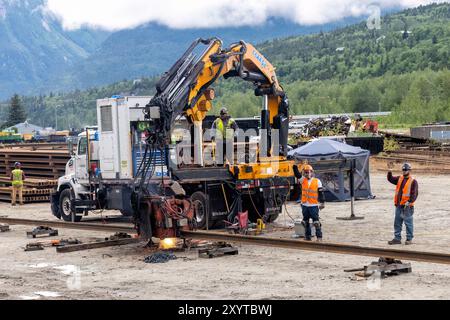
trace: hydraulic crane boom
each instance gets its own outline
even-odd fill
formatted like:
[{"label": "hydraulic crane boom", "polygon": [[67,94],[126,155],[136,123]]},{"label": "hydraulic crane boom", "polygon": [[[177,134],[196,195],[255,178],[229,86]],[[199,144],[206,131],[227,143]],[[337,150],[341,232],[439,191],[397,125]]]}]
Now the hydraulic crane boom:
[{"label": "hydraulic crane boom", "polygon": [[[197,139],[202,139],[202,122],[212,107],[212,101],[214,97],[214,90],[210,87],[222,76],[226,79],[233,77],[237,77],[255,84],[255,95],[263,97],[263,107],[261,121],[261,129],[267,130],[269,154],[272,147],[271,134],[273,129],[279,130],[279,136],[280,156],[287,157],[287,151],[289,108],[289,103],[286,95],[279,83],[274,68],[256,48],[242,41],[233,44],[228,48],[223,48],[221,39],[213,38],[209,40],[199,39],[194,42],[184,54],[162,78],[156,86],[157,92],[146,108],[146,113],[149,119],[153,108],[157,108],[161,117],[157,122],[156,128],[149,142],[155,147],[163,148],[169,141],[173,123],[178,116],[183,115],[194,125]],[[201,155],[201,141],[195,141],[194,145],[198,147]]]}]

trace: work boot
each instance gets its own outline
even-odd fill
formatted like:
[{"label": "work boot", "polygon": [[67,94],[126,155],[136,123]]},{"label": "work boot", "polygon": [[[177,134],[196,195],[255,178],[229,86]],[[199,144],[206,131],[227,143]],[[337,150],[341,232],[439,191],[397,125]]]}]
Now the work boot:
[{"label": "work boot", "polygon": [[411,240],[407,240],[405,243],[405,245],[412,245],[413,243],[413,241]]},{"label": "work boot", "polygon": [[403,243],[401,241],[397,239],[394,239],[388,242],[389,245],[399,245]]},{"label": "work boot", "polygon": [[310,238],[305,238],[304,241],[312,241],[312,239]]},{"label": "work boot", "polygon": [[15,205],[17,204],[12,204],[13,207],[17,206]]},{"label": "work boot", "polygon": [[317,238],[317,242],[323,242],[323,239],[321,238]]}]

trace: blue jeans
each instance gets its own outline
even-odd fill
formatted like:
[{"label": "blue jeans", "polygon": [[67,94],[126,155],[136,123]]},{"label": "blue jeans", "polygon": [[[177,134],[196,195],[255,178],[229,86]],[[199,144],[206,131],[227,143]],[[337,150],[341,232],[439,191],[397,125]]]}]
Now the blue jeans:
[{"label": "blue jeans", "polygon": [[401,241],[402,237],[402,233],[403,223],[404,223],[406,227],[407,239],[409,241],[413,240],[414,236],[414,227],[413,220],[414,212],[414,208],[407,207],[403,207],[399,206],[400,207],[396,207],[395,216],[394,228],[395,232],[395,239]]},{"label": "blue jeans", "polygon": [[304,206],[302,205],[303,220],[305,224],[305,238],[309,240],[310,238],[311,240],[311,231],[310,220],[311,218],[313,222],[315,225],[316,231],[316,235],[318,239],[321,239],[323,236],[321,228],[320,220],[319,215],[319,208],[318,206],[310,207]]}]

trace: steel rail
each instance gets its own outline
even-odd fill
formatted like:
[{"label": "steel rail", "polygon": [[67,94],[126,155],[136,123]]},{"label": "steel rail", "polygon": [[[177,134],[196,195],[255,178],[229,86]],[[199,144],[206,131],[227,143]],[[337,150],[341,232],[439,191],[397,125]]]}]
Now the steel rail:
[{"label": "steel rail", "polygon": [[[380,257],[430,263],[445,264],[450,264],[450,254],[443,253],[404,250],[368,247],[337,243],[321,242],[311,242],[298,240],[251,236],[235,235],[220,232],[200,231],[181,231],[181,237],[214,241],[226,241],[258,246],[275,247],[308,251],[363,256]],[[136,233],[136,228],[129,226],[105,225],[101,224],[83,223],[77,223],[53,221],[30,220],[9,218],[0,218],[0,223],[12,225],[20,225],[41,226],[82,230],[89,231],[112,232]]]},{"label": "steel rail", "polygon": [[442,253],[425,252],[367,247],[337,243],[321,242],[312,242],[297,240],[262,237],[235,235],[215,232],[193,231],[182,231],[182,236],[189,238],[193,238],[216,241],[227,241],[243,243],[250,245],[258,245],[274,247],[280,247],[290,249],[297,249],[307,251],[323,252],[339,254],[380,257],[413,261],[443,264],[450,264],[450,254]]},{"label": "steel rail", "polygon": [[88,223],[77,223],[57,221],[28,220],[24,219],[6,218],[0,218],[0,223],[11,225],[41,226],[55,228],[83,230],[86,231],[111,232],[120,233],[137,233],[136,229],[133,227],[112,225]]}]

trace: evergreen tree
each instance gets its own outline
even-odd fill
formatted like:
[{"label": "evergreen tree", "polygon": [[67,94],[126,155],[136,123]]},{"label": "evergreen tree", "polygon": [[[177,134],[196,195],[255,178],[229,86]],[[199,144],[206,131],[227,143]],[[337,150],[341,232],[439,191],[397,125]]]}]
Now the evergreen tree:
[{"label": "evergreen tree", "polygon": [[433,35],[432,40],[432,44],[437,44],[438,42],[436,35]]},{"label": "evergreen tree", "polygon": [[8,127],[21,123],[25,122],[27,118],[27,115],[25,110],[21,103],[21,101],[19,95],[15,94],[11,99],[10,105],[9,108],[8,119],[6,125],[6,127]]}]

